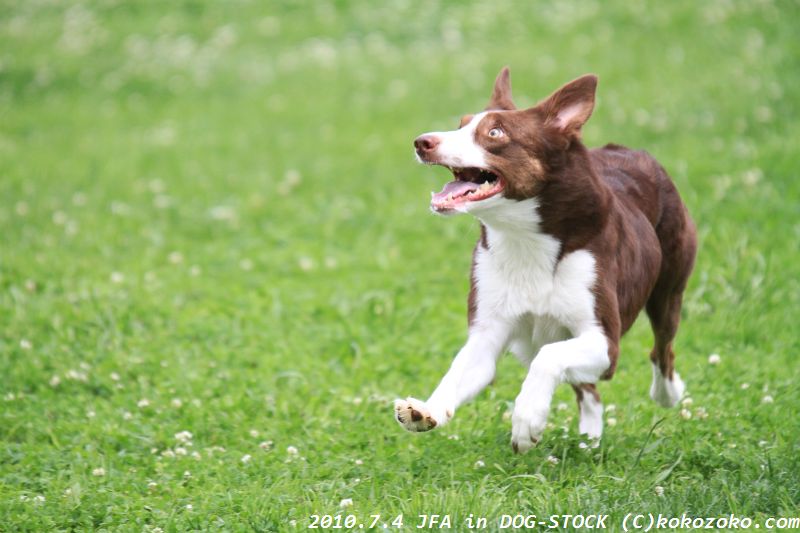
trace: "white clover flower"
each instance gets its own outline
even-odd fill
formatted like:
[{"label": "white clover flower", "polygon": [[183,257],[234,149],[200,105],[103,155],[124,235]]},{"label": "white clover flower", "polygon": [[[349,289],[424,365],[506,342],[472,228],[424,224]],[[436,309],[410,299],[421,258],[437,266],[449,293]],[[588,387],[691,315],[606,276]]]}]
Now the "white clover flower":
[{"label": "white clover flower", "polygon": [[87,418],[95,418],[96,414],[96,412],[92,410],[88,410],[86,414]]},{"label": "white clover flower", "polygon": [[267,441],[263,441],[259,443],[259,447],[264,450],[269,450],[271,449],[273,445],[273,441],[269,440]]},{"label": "white clover flower", "polygon": [[241,462],[246,464],[247,463],[252,459],[251,455],[247,454],[246,454],[241,458]]},{"label": "white clover flower", "polygon": [[183,404],[180,398],[173,398],[170,403],[171,403],[172,407],[177,408],[181,408]]},{"label": "white clover flower", "polygon": [[355,397],[352,399],[352,403],[355,405],[360,405],[363,403],[363,399],[360,397]]},{"label": "white clover flower", "polygon": [[160,194],[155,196],[153,200],[153,204],[156,208],[161,209],[165,209],[169,208],[172,203],[172,199],[168,195]]},{"label": "white clover flower", "polygon": [[617,425],[617,419],[613,417],[611,417],[606,420],[606,424],[610,427],[613,427]]},{"label": "white clover flower", "polygon": [[184,470],[183,477],[186,479],[188,479],[192,477],[192,475],[190,471],[186,470],[185,472]]},{"label": "white clover flower", "polygon": [[694,414],[698,419],[703,420],[704,420],[708,418],[708,414],[705,408],[703,407],[698,407],[697,409],[696,407]]},{"label": "white clover flower", "polygon": [[353,505],[353,500],[350,498],[345,498],[340,501],[339,507],[341,508],[345,508],[352,507]]},{"label": "white clover flower", "polygon": [[123,274],[119,272],[112,272],[110,275],[110,279],[112,283],[119,284],[123,283],[125,278]]},{"label": "white clover flower", "polygon": [[304,256],[298,259],[298,263],[299,267],[302,271],[306,272],[310,271],[314,269],[314,260],[308,257]]},{"label": "white clover flower", "polygon": [[92,470],[92,475],[98,477],[100,477],[105,476],[106,472],[104,468],[100,467],[99,467]]},{"label": "white clover flower", "polygon": [[183,254],[177,251],[174,251],[168,254],[168,261],[173,264],[178,264],[183,262],[184,259]]},{"label": "white clover flower", "polygon": [[82,372],[72,369],[71,369],[66,372],[65,377],[70,380],[84,382],[88,381],[88,377],[87,377],[86,373]]},{"label": "white clover flower", "polygon": [[20,342],[20,348],[24,350],[30,350],[32,347],[32,342],[27,339],[21,339]]},{"label": "white clover flower", "polygon": [[749,389],[750,385],[749,383],[745,382],[740,385],[740,389],[742,390],[746,390]]},{"label": "white clover flower", "polygon": [[553,465],[555,465],[559,463],[559,459],[556,457],[552,455],[549,455],[546,460]]},{"label": "white clover flower", "polygon": [[252,438],[256,438],[260,435],[259,434],[258,430],[254,429],[249,430],[249,434]]},{"label": "white clover flower", "polygon": [[150,481],[147,485],[148,489],[152,490],[158,487],[158,484],[154,481]]},{"label": "white clover flower", "polygon": [[111,372],[109,376],[111,380],[116,382],[120,381],[121,377],[120,376],[117,372]]},{"label": "white clover flower", "polygon": [[56,387],[60,385],[61,381],[60,377],[57,375],[53,375],[50,379],[48,384],[52,387]]},{"label": "white clover flower", "polygon": [[459,440],[459,436],[456,434],[452,434],[448,436],[449,441],[450,440],[454,440],[455,441]]},{"label": "white clover flower", "polygon": [[773,403],[774,402],[774,398],[770,395],[765,395],[762,399],[762,403],[769,404]]},{"label": "white clover flower", "polygon": [[614,404],[610,404],[605,407],[605,411],[606,413],[610,413],[615,412],[616,408],[616,405]]},{"label": "white clover flower", "polygon": [[663,496],[664,494],[664,488],[661,486],[656,486],[654,489],[656,495],[659,496]]},{"label": "white clover flower", "polygon": [[680,411],[680,415],[683,419],[688,420],[692,418],[692,412],[687,409],[683,409]]},{"label": "white clover flower", "polygon": [[174,437],[178,442],[185,443],[190,442],[193,438],[193,436],[191,432],[185,430],[179,432],[174,435]]},{"label": "white clover flower", "polygon": [[481,468],[485,467],[485,462],[481,460],[477,460],[474,464],[474,467],[477,468]]},{"label": "white clover flower", "polygon": [[687,408],[691,406],[693,404],[693,400],[691,397],[687,397],[682,400],[681,403],[682,406]]},{"label": "white clover flower", "polygon": [[193,458],[197,460],[201,460],[202,458],[201,454],[199,452],[195,451],[194,451],[189,455]]},{"label": "white clover flower", "polygon": [[721,358],[719,354],[714,353],[708,356],[708,363],[711,365],[716,365],[720,364],[721,360]]},{"label": "white clover flower", "polygon": [[192,511],[193,509],[193,505],[191,504],[187,504],[185,507],[187,511]]},{"label": "white clover flower", "polygon": [[85,193],[81,192],[77,192],[73,194],[72,199],[72,203],[76,206],[82,206],[86,205],[87,201],[87,197]]},{"label": "white clover flower", "polygon": [[174,451],[176,455],[186,456],[188,453],[188,451],[183,447],[176,447]]},{"label": "white clover flower", "polygon": [[37,495],[33,497],[33,501],[37,503],[42,503],[46,501],[46,499],[44,495]]},{"label": "white clover flower", "polygon": [[286,452],[290,455],[296,455],[298,454],[298,450],[295,446],[291,446],[291,445],[286,448]]},{"label": "white clover flower", "polygon": [[360,459],[356,459],[354,462],[355,465],[360,466],[364,464],[363,460]]},{"label": "white clover flower", "polygon": [[148,399],[145,398],[141,399],[137,402],[137,407],[142,408],[146,408],[150,406],[150,402]]},{"label": "white clover flower", "polygon": [[224,205],[220,205],[210,208],[209,213],[210,217],[215,220],[226,220],[228,221],[237,219],[237,213],[232,207]]},{"label": "white clover flower", "polygon": [[160,454],[164,457],[170,458],[174,458],[176,456],[175,452],[169,449],[166,449]]}]

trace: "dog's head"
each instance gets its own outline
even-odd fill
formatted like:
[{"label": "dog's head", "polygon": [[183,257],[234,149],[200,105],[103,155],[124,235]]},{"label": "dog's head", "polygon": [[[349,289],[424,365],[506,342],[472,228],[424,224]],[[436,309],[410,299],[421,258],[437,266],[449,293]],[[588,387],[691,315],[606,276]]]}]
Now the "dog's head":
[{"label": "dog's head", "polygon": [[591,115],[594,105],[597,76],[585,75],[563,86],[549,97],[532,108],[517,110],[512,100],[508,67],[498,74],[489,104],[483,112],[462,117],[459,129],[453,131],[425,133],[414,140],[417,159],[423,163],[445,166],[451,170],[455,179],[445,185],[442,191],[432,195],[431,209],[440,214],[477,211],[493,203],[492,199],[522,200],[534,197],[548,179],[565,164],[568,151],[573,144],[580,141],[581,128]]}]

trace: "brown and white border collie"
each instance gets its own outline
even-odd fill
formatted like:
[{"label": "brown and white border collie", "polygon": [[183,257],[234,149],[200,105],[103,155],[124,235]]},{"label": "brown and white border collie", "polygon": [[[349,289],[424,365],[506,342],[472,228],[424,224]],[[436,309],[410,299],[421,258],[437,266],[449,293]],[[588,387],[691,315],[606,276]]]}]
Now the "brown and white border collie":
[{"label": "brown and white border collie", "polygon": [[395,401],[395,418],[409,431],[422,432],[447,424],[459,406],[473,398],[493,380],[498,357],[509,349],[529,368],[512,412],[512,448],[523,453],[542,439],[555,387],[566,381],[576,391],[580,414],[579,431],[597,440],[601,435],[603,409],[595,384],[614,375],[621,336],[630,328],[641,309],[645,307],[654,331],[653,374],[650,397],[662,406],[673,406],[680,400],[685,387],[673,366],[672,342],[679,323],[682,295],[693,266],[696,250],[696,230],[671,179],[657,161],[647,153],[611,144],[590,151],[581,143],[581,129],[593,111],[597,78],[588,74],[567,84],[533,108],[518,110],[513,103],[507,67],[498,75],[487,110],[462,118],[459,130],[423,134],[413,142],[419,162],[449,167],[455,179],[431,197],[431,209],[438,214],[470,213],[480,221],[481,232],[473,253],[467,341],[427,402],[410,398]]}]

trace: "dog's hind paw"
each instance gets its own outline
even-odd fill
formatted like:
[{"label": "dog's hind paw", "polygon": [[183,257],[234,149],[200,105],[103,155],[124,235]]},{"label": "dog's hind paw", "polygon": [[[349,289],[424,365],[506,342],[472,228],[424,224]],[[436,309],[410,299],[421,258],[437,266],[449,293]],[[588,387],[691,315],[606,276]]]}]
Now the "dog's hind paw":
[{"label": "dog's hind paw", "polygon": [[404,400],[400,399],[396,400],[394,405],[395,411],[395,419],[407,430],[413,432],[423,432],[428,431],[434,428],[438,425],[436,420],[431,414],[425,402],[410,397]]}]

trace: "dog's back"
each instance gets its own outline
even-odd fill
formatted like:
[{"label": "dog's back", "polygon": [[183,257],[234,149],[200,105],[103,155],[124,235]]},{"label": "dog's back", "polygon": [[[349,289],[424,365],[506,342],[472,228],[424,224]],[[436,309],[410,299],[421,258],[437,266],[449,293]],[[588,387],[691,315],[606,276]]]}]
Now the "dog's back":
[{"label": "dog's back", "polygon": [[[660,246],[660,258],[658,276],[646,302],[645,309],[651,321],[656,342],[650,357],[663,376],[673,377],[673,356],[671,343],[678,325],[682,295],[693,267],[697,248],[696,229],[672,180],[662,166],[646,151],[634,150],[615,144],[609,144],[603,147],[590,150],[590,156],[595,172],[613,191],[618,207],[614,212],[621,213],[639,211],[645,216],[656,233]],[[630,305],[630,312],[626,313],[626,296],[620,293],[619,298],[624,332],[632,322],[641,307],[635,304]],[[666,405],[673,403],[673,399],[662,397],[655,391],[650,392],[659,403]],[[628,220],[637,218],[628,216]]]}]

